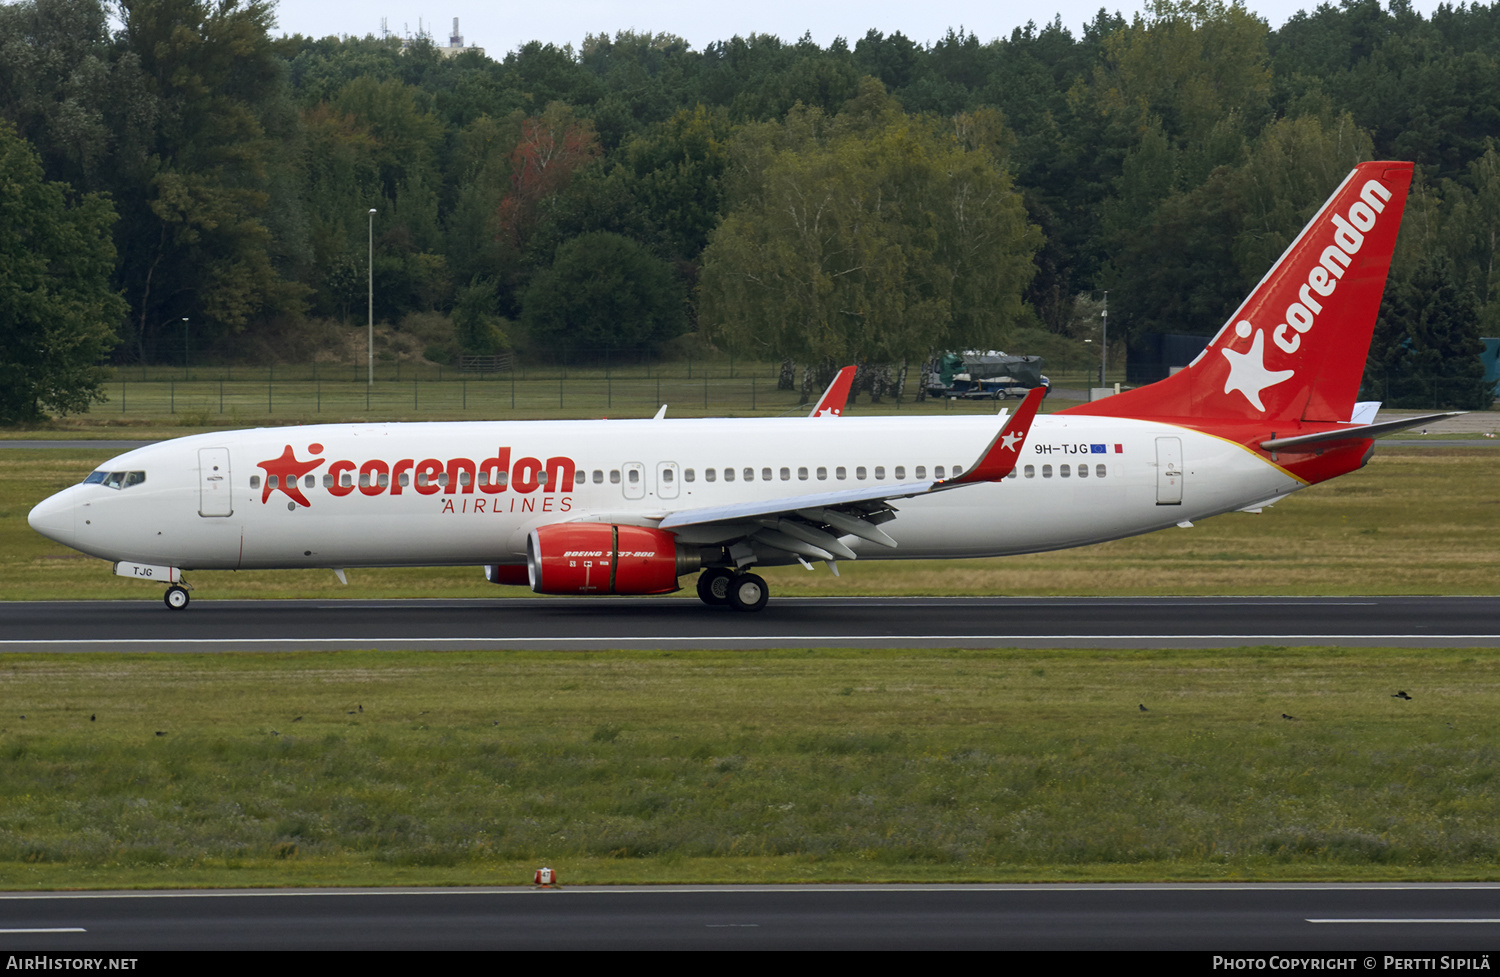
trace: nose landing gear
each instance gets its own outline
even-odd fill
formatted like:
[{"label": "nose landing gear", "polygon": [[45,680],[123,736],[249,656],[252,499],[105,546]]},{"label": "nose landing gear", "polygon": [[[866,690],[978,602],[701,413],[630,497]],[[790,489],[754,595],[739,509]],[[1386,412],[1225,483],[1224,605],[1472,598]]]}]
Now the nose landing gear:
[{"label": "nose landing gear", "polygon": [[116,562],[114,566],[114,573],[119,576],[168,583],[169,585],[164,595],[164,603],[170,610],[181,610],[189,604],[189,592],[194,588],[183,579],[181,568],[173,566]]}]

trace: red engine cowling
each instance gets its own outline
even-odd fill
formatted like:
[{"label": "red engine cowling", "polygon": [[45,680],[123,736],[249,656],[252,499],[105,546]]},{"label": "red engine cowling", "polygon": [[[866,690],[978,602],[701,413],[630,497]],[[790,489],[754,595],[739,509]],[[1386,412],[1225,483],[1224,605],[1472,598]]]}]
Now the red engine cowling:
[{"label": "red engine cowling", "polygon": [[668,593],[678,590],[677,574],[695,569],[680,561],[675,537],[672,533],[645,527],[606,524],[568,523],[542,526],[528,534],[527,561],[531,590],[545,594],[610,594],[635,595]]}]

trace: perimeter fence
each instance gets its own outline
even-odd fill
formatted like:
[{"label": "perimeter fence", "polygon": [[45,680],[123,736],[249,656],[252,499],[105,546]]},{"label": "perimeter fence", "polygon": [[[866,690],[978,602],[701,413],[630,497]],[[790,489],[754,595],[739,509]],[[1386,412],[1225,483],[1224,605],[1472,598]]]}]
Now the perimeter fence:
[{"label": "perimeter fence", "polygon": [[797,391],[778,390],[776,381],[755,377],[729,379],[704,377],[690,381],[678,378],[501,378],[484,380],[458,376],[442,379],[414,379],[365,382],[287,379],[275,380],[134,380],[119,378],[105,385],[108,402],[94,407],[92,413],[251,416],[405,416],[426,414],[487,416],[520,415],[606,415],[612,411],[653,413],[662,403],[703,412],[772,412],[797,408],[801,399]]},{"label": "perimeter fence", "polygon": [[[779,386],[780,364],[682,360],[669,363],[641,363],[622,368],[552,366],[542,369],[516,367],[504,373],[474,373],[428,364],[378,363],[373,384],[363,366],[315,364],[250,368],[235,366],[175,367],[118,367],[104,387],[107,401],[93,407],[91,414],[186,416],[194,423],[211,424],[223,418],[333,419],[337,418],[396,419],[415,417],[455,418],[649,416],[665,403],[674,414],[759,415],[794,413],[806,403],[801,388],[784,389]],[[990,400],[917,402],[920,373],[912,371],[901,396],[888,389],[875,409],[886,411],[916,410],[991,413],[999,406]],[[858,409],[872,409],[869,390],[859,390],[850,402]],[[1073,384],[1087,389],[1089,378],[1080,373]],[[813,401],[821,391],[809,391]]]},{"label": "perimeter fence", "polygon": [[[779,388],[780,364],[721,360],[634,364],[621,368],[552,366],[528,369],[518,364],[506,372],[476,373],[425,363],[378,362],[373,384],[363,366],[308,364],[288,366],[117,367],[104,387],[107,401],[92,408],[92,415],[188,415],[193,423],[211,424],[223,419],[355,419],[650,416],[663,404],[679,414],[766,415],[795,412],[805,401],[797,370],[798,389]],[[1365,385],[1362,396],[1405,409],[1482,409],[1473,380],[1439,376],[1392,376]],[[888,388],[877,406],[866,389],[857,389],[849,405],[854,411],[992,413],[1000,406],[990,400],[919,399],[920,372],[912,369],[900,397]],[[1097,382],[1097,373],[1049,371],[1055,399],[1084,399]]]}]

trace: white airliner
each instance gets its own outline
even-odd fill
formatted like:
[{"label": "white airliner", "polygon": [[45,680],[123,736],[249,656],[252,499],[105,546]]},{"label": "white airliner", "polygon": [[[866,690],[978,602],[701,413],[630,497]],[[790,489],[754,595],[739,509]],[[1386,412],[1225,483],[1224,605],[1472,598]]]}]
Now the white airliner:
[{"label": "white airliner", "polygon": [[187,606],[186,569],[333,568],[480,564],[491,581],[550,594],[657,594],[679,590],[679,578],[698,572],[697,592],[705,603],[759,611],[769,591],[754,567],[823,561],[836,573],[839,560],[991,557],[1085,545],[1171,527],[1226,512],[1258,509],[1300,489],[1363,467],[1373,451],[1373,436],[1447,414],[1372,424],[1374,406],[1355,400],[1412,173],[1410,162],[1368,162],[1353,170],[1193,364],[1166,380],[1090,404],[1037,416],[1043,389],[1033,390],[1013,414],[959,417],[840,417],[852,370],[843,372],[811,416],[797,419],[665,419],[571,421],[349,424],[247,430],[190,436],[126,452],[31,510],[29,524],[51,539],[115,563],[116,573],[165,583],[167,607]]}]

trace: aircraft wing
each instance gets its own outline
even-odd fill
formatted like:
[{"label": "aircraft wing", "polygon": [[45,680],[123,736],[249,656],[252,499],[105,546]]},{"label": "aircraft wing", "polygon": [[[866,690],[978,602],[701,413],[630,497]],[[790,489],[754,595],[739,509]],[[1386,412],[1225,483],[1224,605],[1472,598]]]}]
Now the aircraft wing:
[{"label": "aircraft wing", "polygon": [[[907,482],[676,511],[665,515],[657,525],[663,531],[719,526],[749,542],[781,550],[798,557],[825,560],[854,559],[857,555],[838,539],[849,534],[884,546],[895,547],[897,543],[877,526],[897,516],[892,501],[1003,479],[1014,469],[1045,390],[1033,389],[968,470],[949,479]],[[753,560],[747,547],[744,562]]]}]

